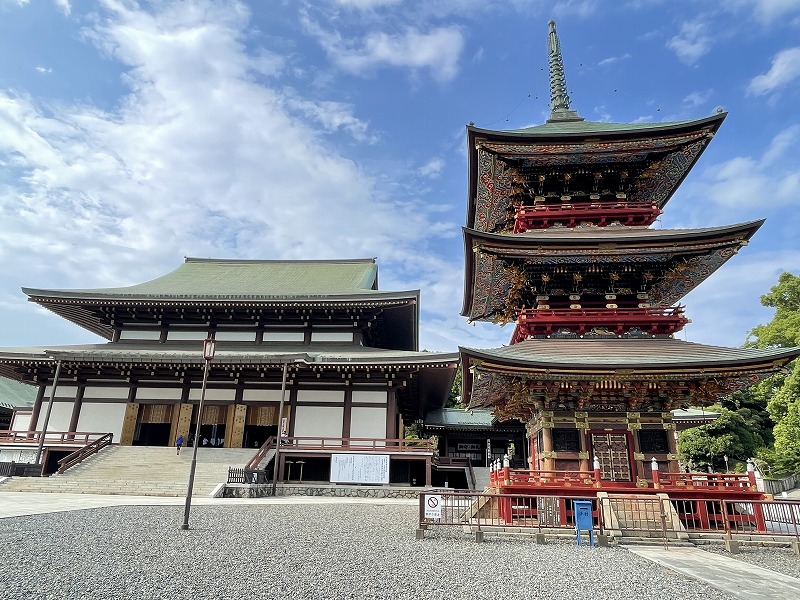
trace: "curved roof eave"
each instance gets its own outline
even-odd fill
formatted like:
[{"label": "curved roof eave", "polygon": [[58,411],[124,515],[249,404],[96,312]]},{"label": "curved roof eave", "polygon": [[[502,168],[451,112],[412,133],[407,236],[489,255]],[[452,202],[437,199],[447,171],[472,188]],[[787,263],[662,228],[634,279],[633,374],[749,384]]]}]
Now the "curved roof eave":
[{"label": "curved roof eave", "polygon": [[[500,366],[515,368],[555,370],[571,373],[581,370],[613,371],[618,370],[638,370],[644,373],[660,373],[682,369],[700,371],[711,368],[727,369],[769,367],[778,369],[800,356],[800,347],[773,349],[731,348],[712,346],[672,339],[554,339],[540,340],[536,339],[493,350],[484,350],[460,347],[459,351],[466,362],[471,357]],[[619,353],[619,348],[625,348],[625,353]],[[586,349],[592,349],[594,353],[587,353]],[[538,350],[532,348],[536,345],[540,346]]]}]

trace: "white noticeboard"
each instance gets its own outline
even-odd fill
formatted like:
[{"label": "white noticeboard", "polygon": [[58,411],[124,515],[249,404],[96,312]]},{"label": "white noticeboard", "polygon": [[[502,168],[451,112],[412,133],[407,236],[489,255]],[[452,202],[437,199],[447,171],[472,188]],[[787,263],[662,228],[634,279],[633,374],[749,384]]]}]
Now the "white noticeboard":
[{"label": "white noticeboard", "polygon": [[331,454],[331,467],[330,482],[335,483],[387,484],[389,484],[389,455],[359,454]]},{"label": "white noticeboard", "polygon": [[442,495],[425,495],[424,502],[424,519],[441,519],[442,513]]}]

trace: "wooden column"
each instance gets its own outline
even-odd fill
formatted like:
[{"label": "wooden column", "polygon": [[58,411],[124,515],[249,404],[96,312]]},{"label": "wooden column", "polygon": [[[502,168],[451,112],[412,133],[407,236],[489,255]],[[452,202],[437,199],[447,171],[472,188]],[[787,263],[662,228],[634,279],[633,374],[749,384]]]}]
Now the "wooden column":
[{"label": "wooden column", "polygon": [[132,445],[135,432],[140,404],[135,402],[129,402],[126,406],[122,429],[120,437],[119,444],[128,446]]},{"label": "wooden column", "polygon": [[227,407],[225,443],[225,447],[230,448],[243,448],[243,441],[247,410],[247,406],[243,404],[234,404]]},{"label": "wooden column", "polygon": [[[79,384],[76,396],[74,402],[68,429],[69,432],[75,432],[77,429],[81,408],[86,386],[85,384]],[[74,436],[69,436],[69,439],[74,439]]]},{"label": "wooden column", "polygon": [[29,433],[37,430],[37,426],[45,393],[46,385],[43,384],[39,386],[36,399],[33,408],[28,428]]},{"label": "wooden column", "polygon": [[398,433],[398,421],[401,421],[397,412],[397,405],[395,392],[393,389],[388,391],[387,396],[387,418],[386,439],[396,439],[400,437]]},{"label": "wooden column", "polygon": [[555,464],[555,460],[551,454],[553,451],[552,428],[548,427],[542,427],[542,436],[543,446],[542,450],[544,458],[543,463],[543,470],[548,471],[554,470]]},{"label": "wooden column", "polygon": [[349,438],[351,429],[352,405],[352,387],[347,387],[344,391],[343,421],[342,428],[342,438]]}]

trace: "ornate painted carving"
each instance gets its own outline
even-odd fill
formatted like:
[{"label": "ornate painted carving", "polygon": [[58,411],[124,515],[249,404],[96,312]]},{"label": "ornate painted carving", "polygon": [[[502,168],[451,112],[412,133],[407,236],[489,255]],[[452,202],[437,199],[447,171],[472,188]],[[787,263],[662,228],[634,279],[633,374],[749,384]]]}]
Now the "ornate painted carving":
[{"label": "ornate painted carving", "polygon": [[729,246],[717,249],[707,254],[692,257],[676,266],[664,275],[650,290],[650,301],[655,305],[665,306],[677,302],[708,277],[731,257],[735,254],[738,244],[734,246]]},{"label": "ornate painted carving", "polygon": [[475,221],[473,226],[477,231],[494,232],[504,229],[507,223],[510,198],[512,191],[512,175],[507,163],[495,154],[479,148],[477,153],[478,171],[477,193],[475,203]]},{"label": "ornate painted carving", "polygon": [[636,181],[632,187],[630,194],[632,199],[646,199],[663,207],[670,195],[687,173],[709,141],[709,137],[705,136],[700,139],[685,145],[677,151],[669,153],[660,162],[659,166],[650,177],[643,177]]},{"label": "ornate painted carving", "polygon": [[510,321],[514,318],[513,311],[514,305],[507,303],[514,279],[515,272],[496,256],[478,251],[475,260],[475,267],[474,284],[472,288],[473,300],[469,318],[474,320],[485,319],[508,322],[508,309],[512,310]]}]

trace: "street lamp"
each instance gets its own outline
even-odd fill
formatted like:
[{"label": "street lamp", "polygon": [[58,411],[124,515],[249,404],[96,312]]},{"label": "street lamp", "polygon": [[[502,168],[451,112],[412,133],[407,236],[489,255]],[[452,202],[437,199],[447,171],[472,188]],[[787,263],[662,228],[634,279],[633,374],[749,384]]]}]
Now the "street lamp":
[{"label": "street lamp", "polygon": [[189,530],[189,517],[195,472],[196,468],[196,461],[202,416],[203,407],[211,359],[214,359],[216,341],[212,338],[206,338],[203,343],[203,349],[202,356],[205,363],[201,390],[201,394],[196,421],[192,460],[191,462],[187,493],[186,497],[183,523],[180,528],[184,530]]},{"label": "street lamp", "polygon": [[729,471],[729,458],[727,454],[726,453],[723,457],[726,468],[726,473],[730,472]]}]

